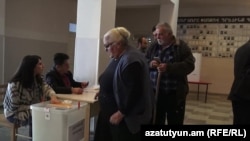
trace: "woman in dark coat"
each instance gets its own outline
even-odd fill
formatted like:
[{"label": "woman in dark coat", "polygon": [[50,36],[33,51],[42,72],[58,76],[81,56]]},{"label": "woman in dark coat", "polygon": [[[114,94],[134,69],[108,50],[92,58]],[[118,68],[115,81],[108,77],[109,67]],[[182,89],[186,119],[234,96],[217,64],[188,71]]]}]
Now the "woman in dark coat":
[{"label": "woman in dark coat", "polygon": [[100,105],[100,111],[98,119],[97,126],[95,134],[95,141],[105,140],[112,141],[136,141],[140,140],[140,126],[144,124],[149,124],[152,119],[153,101],[153,87],[152,89],[149,76],[148,67],[146,59],[143,54],[136,49],[132,47],[128,44],[130,33],[126,28],[122,27],[118,27],[110,30],[105,34],[103,40],[106,51],[110,54],[111,59],[109,64],[106,69],[102,74],[99,79],[100,89],[99,97]]}]

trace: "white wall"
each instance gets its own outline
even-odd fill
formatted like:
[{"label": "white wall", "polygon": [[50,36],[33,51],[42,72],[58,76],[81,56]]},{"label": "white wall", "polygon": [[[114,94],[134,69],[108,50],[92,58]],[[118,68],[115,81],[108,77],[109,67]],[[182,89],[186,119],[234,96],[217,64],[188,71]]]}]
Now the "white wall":
[{"label": "white wall", "polygon": [[67,0],[21,0],[23,1],[15,0],[6,1],[6,36],[10,36],[14,37],[34,39],[37,40],[42,40],[60,42],[67,42],[69,34],[68,29],[68,25],[71,21],[75,21],[76,12],[72,11],[73,7],[75,9],[76,2]]},{"label": "white wall", "polygon": [[[74,37],[68,33],[68,23],[72,22],[76,23],[76,0],[35,0],[37,1],[29,0],[8,0],[6,3],[6,16],[5,20],[6,24],[6,39],[7,43],[6,46],[8,51],[5,52],[9,59],[14,61],[5,65],[6,74],[6,78],[9,78],[15,70],[22,56],[28,53],[35,53],[42,56],[47,69],[49,69],[51,65],[52,54],[57,51],[67,52],[71,51],[71,55],[73,55],[71,48],[74,44]],[[156,24],[159,20],[160,7],[154,4],[153,6],[145,5],[141,8],[135,7],[118,7],[116,15],[116,26],[125,26],[134,34],[150,35],[152,26]],[[202,58],[201,79],[212,82],[212,84],[209,88],[209,92],[212,93],[228,94],[233,80],[233,59],[217,58],[209,58]],[[235,5],[231,6],[224,4],[212,7],[207,5],[201,6],[183,6],[180,0],[179,16],[183,17],[200,16],[250,16],[249,5]],[[0,0],[0,10],[3,11],[3,4],[4,0]],[[3,21],[3,13],[0,11],[0,23]],[[191,86],[191,90],[195,90],[196,87]],[[3,32],[0,27],[0,36]],[[0,43],[3,44],[3,38]],[[150,4],[149,0],[146,1]]]},{"label": "white wall", "polygon": [[152,27],[158,23],[159,21],[160,6],[151,6],[149,7],[140,7],[142,8],[135,7],[129,8],[131,7],[123,8],[117,8],[116,15],[116,21],[115,25],[118,26],[125,26],[132,34],[132,36],[136,36],[137,37],[141,35],[145,35],[150,36],[152,35]]},{"label": "white wall", "polygon": [[0,0],[0,83],[3,83],[4,81],[4,38],[5,34],[4,36],[5,32],[5,0]]},{"label": "white wall", "polygon": [[[223,58],[216,58],[202,57],[200,80],[207,81],[213,83],[209,87],[209,93],[224,94],[228,94],[230,90],[233,79],[233,59]],[[152,25],[157,23],[159,19],[159,12],[160,14],[159,6],[145,6],[142,8],[135,7],[119,8],[117,10],[116,21],[116,25],[122,25],[127,27],[135,34],[150,34],[151,32]],[[182,5],[182,0],[180,0],[179,15],[179,17],[212,16],[249,16],[250,12],[249,5],[245,5],[241,3],[234,5],[230,5],[226,3],[221,3],[216,6],[210,6],[206,4],[202,6],[192,5]],[[197,91],[197,86],[190,85],[190,91]],[[205,91],[205,88],[201,86],[201,91]]]},{"label": "white wall", "polygon": [[[202,60],[200,79],[203,81],[207,81],[212,83],[209,87],[209,93],[224,94],[229,94],[233,80],[233,58],[215,58],[203,57]],[[179,17],[194,17],[199,16],[197,17],[208,16],[249,16],[250,12],[249,5],[240,4],[238,5],[227,5],[227,3],[215,6],[212,7],[207,5],[201,6],[193,6],[185,7],[185,5],[182,5],[179,10]],[[190,90],[192,91],[196,91],[198,86],[194,86],[190,85]],[[205,87],[201,87],[201,91],[205,91]],[[181,1],[180,4],[181,6]]]},{"label": "white wall", "polygon": [[[67,53],[72,41],[72,35],[68,32],[70,22],[75,23],[76,19],[76,1],[70,0],[21,0],[8,0],[5,7],[6,11],[5,22],[5,57],[5,81],[8,81],[13,74],[16,70],[23,56],[30,54],[35,54],[41,56],[42,60],[45,65],[45,73],[52,67],[53,61],[53,57],[54,53],[58,52],[62,52]],[[75,58],[72,55],[71,58]]]}]

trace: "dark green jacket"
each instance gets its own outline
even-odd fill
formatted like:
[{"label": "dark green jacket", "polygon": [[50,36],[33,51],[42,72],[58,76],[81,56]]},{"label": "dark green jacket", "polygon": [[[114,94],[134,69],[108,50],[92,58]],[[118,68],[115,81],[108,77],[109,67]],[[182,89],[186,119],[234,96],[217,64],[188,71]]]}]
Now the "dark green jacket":
[{"label": "dark green jacket", "polygon": [[[166,71],[163,73],[167,73],[169,75],[174,75],[177,79],[177,90],[176,92],[177,98],[180,102],[181,101],[185,100],[187,93],[188,95],[189,90],[187,76],[189,74],[194,70],[195,66],[195,59],[191,51],[191,50],[185,42],[177,39],[174,43],[173,48],[174,46],[174,60],[176,60],[172,63],[168,63],[167,66]],[[149,48],[146,54],[146,57],[149,64],[154,58],[156,53],[156,48],[161,46],[156,42],[154,42]],[[160,81],[165,81],[163,80],[162,80]]]}]

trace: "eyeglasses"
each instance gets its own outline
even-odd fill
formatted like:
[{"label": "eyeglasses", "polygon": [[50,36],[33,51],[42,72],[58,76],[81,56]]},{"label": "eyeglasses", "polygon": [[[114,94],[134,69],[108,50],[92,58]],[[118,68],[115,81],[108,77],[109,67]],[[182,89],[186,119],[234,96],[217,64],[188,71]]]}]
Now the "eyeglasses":
[{"label": "eyeglasses", "polygon": [[114,43],[117,43],[115,42],[111,42],[111,43],[104,45],[106,51],[109,47],[110,47],[114,45]]}]

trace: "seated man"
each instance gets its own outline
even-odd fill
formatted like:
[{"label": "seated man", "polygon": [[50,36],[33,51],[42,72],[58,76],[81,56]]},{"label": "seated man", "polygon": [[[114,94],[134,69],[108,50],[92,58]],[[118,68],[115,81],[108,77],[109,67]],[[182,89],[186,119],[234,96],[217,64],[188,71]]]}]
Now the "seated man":
[{"label": "seated man", "polygon": [[67,54],[61,53],[56,53],[54,56],[54,65],[52,69],[46,74],[46,82],[53,88],[56,93],[64,94],[68,94],[72,93],[77,94],[82,94],[84,88],[88,86],[88,82],[76,82],[73,78],[73,76],[69,69],[70,65],[69,64],[69,57]]}]

